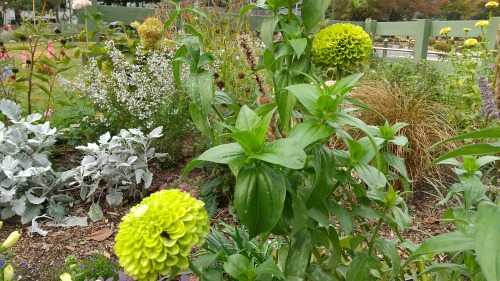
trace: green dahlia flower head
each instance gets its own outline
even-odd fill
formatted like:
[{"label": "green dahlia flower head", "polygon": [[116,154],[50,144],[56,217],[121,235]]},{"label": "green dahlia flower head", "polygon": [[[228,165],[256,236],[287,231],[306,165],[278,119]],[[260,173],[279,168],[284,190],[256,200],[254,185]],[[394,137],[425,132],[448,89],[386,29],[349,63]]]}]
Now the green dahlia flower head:
[{"label": "green dahlia flower head", "polygon": [[163,28],[163,24],[158,18],[154,17],[148,17],[142,24],[137,27],[137,31],[142,42],[145,48],[150,49],[154,47],[158,41],[162,38]]},{"label": "green dahlia flower head", "polygon": [[186,193],[176,189],[156,192],[131,209],[129,213],[123,218],[115,239],[115,252],[119,259],[120,264],[130,276],[139,281],[157,281],[159,277],[171,277],[188,268],[189,264],[188,258],[194,246],[201,246],[209,230],[209,219],[203,203]]},{"label": "green dahlia flower head", "polygon": [[315,36],[312,45],[312,53],[314,62],[318,65],[326,67],[334,67],[343,72],[354,70],[358,66],[365,62],[371,57],[372,51],[372,41],[369,34],[359,26],[351,24],[339,23],[327,27],[319,31]]}]

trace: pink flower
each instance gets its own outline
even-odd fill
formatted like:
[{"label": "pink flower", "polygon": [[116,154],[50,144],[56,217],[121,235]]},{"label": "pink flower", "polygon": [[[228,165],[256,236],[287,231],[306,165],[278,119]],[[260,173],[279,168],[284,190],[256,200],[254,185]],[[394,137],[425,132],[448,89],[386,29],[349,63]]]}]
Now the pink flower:
[{"label": "pink flower", "polygon": [[55,58],[55,49],[52,41],[48,41],[47,46],[47,56],[50,60],[51,59]]},{"label": "pink flower", "polygon": [[25,51],[25,52],[20,53],[19,58],[25,65],[28,61],[31,61],[31,57],[29,53]]},{"label": "pink flower", "polygon": [[83,9],[84,8],[92,5],[92,2],[88,0],[73,0],[72,4],[72,8],[75,10]]},{"label": "pink flower", "polygon": [[6,49],[2,49],[1,51],[0,49],[0,60],[5,60],[10,58],[10,56],[7,50]]}]

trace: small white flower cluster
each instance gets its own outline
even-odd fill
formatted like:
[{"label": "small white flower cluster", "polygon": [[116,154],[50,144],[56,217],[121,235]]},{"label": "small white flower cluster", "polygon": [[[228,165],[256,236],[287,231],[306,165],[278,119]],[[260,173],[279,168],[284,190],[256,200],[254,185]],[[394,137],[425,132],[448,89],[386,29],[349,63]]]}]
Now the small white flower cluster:
[{"label": "small white flower cluster", "polygon": [[143,123],[145,128],[150,128],[155,125],[151,119],[163,105],[169,102],[168,97],[175,94],[176,90],[172,64],[174,50],[156,51],[145,51],[142,47],[137,47],[135,62],[131,63],[124,54],[115,47],[113,42],[109,40],[106,44],[107,52],[111,60],[112,71],[100,70],[95,59],[91,59],[78,79],[75,87],[90,98],[98,110],[109,113],[113,112],[118,114],[125,110],[134,118]]}]

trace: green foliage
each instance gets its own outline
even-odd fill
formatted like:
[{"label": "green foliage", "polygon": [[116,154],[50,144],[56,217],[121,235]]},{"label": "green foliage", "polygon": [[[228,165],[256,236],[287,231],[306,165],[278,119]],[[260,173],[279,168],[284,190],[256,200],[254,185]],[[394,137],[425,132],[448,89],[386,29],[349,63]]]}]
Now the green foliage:
[{"label": "green foliage", "polygon": [[372,53],[372,41],[369,34],[364,31],[362,27],[356,25],[340,23],[332,25],[321,30],[315,36],[312,45],[312,57],[315,63],[321,66],[334,68],[341,73],[348,73],[356,70],[360,66],[367,62]]},{"label": "green foliage", "polygon": [[[290,129],[290,123],[292,119],[292,111],[296,104],[296,99],[287,92],[286,87],[298,83],[304,83],[307,79],[307,75],[311,69],[311,62],[310,58],[312,41],[310,35],[318,29],[324,16],[325,12],[331,1],[320,0],[322,1],[312,0],[303,1],[301,13],[300,17],[292,13],[293,6],[297,1],[283,1],[262,1],[260,6],[272,12],[272,16],[263,21],[260,31],[261,38],[265,45],[261,64],[261,68],[265,69],[272,79],[275,96],[275,101],[279,115],[279,127],[283,132],[288,133]],[[277,31],[282,35],[279,39],[275,40],[274,36]],[[288,8],[287,14],[280,13],[282,8]]]},{"label": "green foliage", "polygon": [[405,59],[400,60],[375,60],[366,74],[365,80],[381,80],[390,84],[392,87],[400,89],[405,92],[405,95],[410,95],[422,97],[435,101],[440,101],[449,100],[442,96],[446,86],[443,83],[447,77],[442,70],[430,62],[424,61],[417,63],[411,60]]},{"label": "green foliage", "polygon": [[[0,246],[0,281],[15,281],[15,274],[14,269],[12,263],[13,259],[15,256],[11,249],[17,242],[20,239],[21,235],[18,231],[13,231],[15,232],[10,233],[8,237],[4,240]],[[3,221],[0,221],[0,230],[3,226]]]},{"label": "green foliage", "polygon": [[56,140],[57,129],[51,128],[49,122],[40,123],[42,116],[38,114],[33,114],[26,117],[21,117],[21,108],[13,102],[8,100],[0,100],[0,117],[4,117],[7,123],[0,122],[0,206],[2,219],[19,216],[23,224],[29,223],[34,218],[42,213],[43,205],[51,198],[65,199],[57,195],[57,187],[60,183],[58,174],[52,168],[52,164],[49,158],[49,154]]},{"label": "green foliage", "polygon": [[162,276],[171,277],[188,268],[189,264],[188,258],[193,247],[201,245],[209,230],[209,223],[207,213],[202,202],[179,190],[163,190],[152,195],[135,206],[131,210],[123,219],[116,237],[115,252],[119,259],[121,265],[129,275],[139,280],[155,281]]},{"label": "green foliage", "polygon": [[[430,277],[440,274],[454,280],[484,280],[491,281],[498,280],[500,271],[500,246],[498,237],[500,208],[498,204],[498,186],[488,189],[482,178],[483,174],[481,169],[487,166],[491,166],[493,162],[500,160],[497,156],[499,151],[500,128],[491,128],[458,136],[447,141],[491,139],[493,143],[485,149],[477,149],[485,144],[474,144],[461,147],[439,158],[440,164],[453,165],[460,181],[452,185],[447,196],[441,203],[446,204],[452,200],[459,203],[453,205],[445,214],[445,220],[454,223],[456,230],[450,233],[438,235],[425,241],[413,254],[411,260],[421,259],[425,255],[434,255],[442,253],[452,253],[448,266],[439,267],[435,264],[431,264],[424,274]],[[455,157],[463,157],[461,162]]]},{"label": "green foliage", "polygon": [[[384,222],[397,232],[407,227],[410,221],[404,202],[390,185],[396,180],[404,180],[407,176],[403,160],[391,154],[386,147],[393,145],[404,147],[407,143],[407,139],[397,133],[405,124],[386,125],[379,128],[368,126],[345,111],[343,105],[347,94],[355,85],[362,75],[353,75],[339,81],[332,87],[320,84],[299,84],[286,88],[303,107],[304,122],[293,127],[288,137],[269,141],[266,136],[274,111],[266,111],[262,108],[257,112],[243,105],[234,126],[228,126],[235,142],[214,147],[202,154],[185,169],[189,170],[203,161],[227,164],[236,178],[234,205],[240,222],[248,228],[250,237],[259,236],[264,239],[270,233],[283,237],[289,246],[283,247],[284,253],[275,262],[281,263],[281,270],[273,273],[275,279],[283,274],[286,280],[320,280],[321,276],[332,275],[338,278],[346,278],[336,273],[339,267],[348,271],[348,280],[360,270],[361,278],[366,278],[369,272],[381,266],[371,254],[380,247],[387,253],[391,252],[391,243],[378,238],[378,230]],[[247,257],[236,255],[229,258],[223,269],[236,280],[264,280],[257,277],[259,265]],[[337,203],[347,199],[348,187],[355,189],[356,202],[362,202],[359,210],[353,213],[343,205]],[[372,230],[364,229],[355,234],[352,225],[355,220],[377,220],[379,226]],[[334,132],[346,143],[347,150],[331,149],[323,145]],[[349,135],[345,127],[354,127],[364,132],[366,137],[356,140]],[[341,246],[338,238],[343,233],[352,239],[361,238],[357,243]],[[327,247],[323,257],[312,263],[311,256],[321,247]],[[342,230],[333,228],[327,219],[336,215],[342,226]],[[343,263],[336,257],[342,252],[355,259],[352,263]],[[352,251],[359,246],[363,248],[363,254],[356,254]],[[349,176],[353,171],[359,176],[355,178]],[[334,264],[331,259],[338,260]]]},{"label": "green foliage", "polygon": [[[118,265],[106,257],[100,254],[96,254],[89,257],[79,260],[75,256],[70,256],[66,258],[64,266],[59,272],[65,273],[69,273],[73,281],[77,281],[98,280],[99,278],[103,280],[112,280],[110,281],[118,280]],[[56,276],[54,281],[60,281],[59,276]]]},{"label": "green foliage", "polygon": [[228,280],[223,278],[223,273],[232,280],[276,280],[285,280],[283,274],[277,265],[273,262],[273,254],[280,249],[284,242],[279,239],[275,239],[268,241],[260,241],[257,239],[251,239],[247,231],[243,228],[222,224],[221,229],[213,228],[207,238],[203,249],[194,257],[191,267],[196,274],[201,277],[201,281],[215,281]]},{"label": "green foliage", "polygon": [[99,198],[106,198],[107,204],[111,207],[118,207],[128,198],[141,197],[152,185],[153,175],[149,169],[149,162],[153,159],[165,156],[156,152],[152,145],[153,141],[162,137],[162,127],[158,127],[147,134],[138,129],[121,130],[119,135],[113,136],[108,132],[100,137],[98,143],[90,143],[85,146],[76,147],[84,154],[80,165],[64,173],[63,178],[73,180],[72,184],[79,186],[81,199],[92,203],[89,212],[89,217],[94,221],[102,219],[103,215],[99,202]]}]

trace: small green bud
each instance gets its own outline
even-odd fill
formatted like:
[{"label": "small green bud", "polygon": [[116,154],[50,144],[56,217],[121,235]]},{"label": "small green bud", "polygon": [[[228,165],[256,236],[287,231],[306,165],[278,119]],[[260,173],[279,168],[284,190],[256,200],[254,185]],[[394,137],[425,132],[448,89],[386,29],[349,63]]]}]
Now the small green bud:
[{"label": "small green bud", "polygon": [[19,239],[20,239],[21,235],[18,231],[13,231],[2,244],[2,248],[7,249],[9,249],[15,245]]},{"label": "small green bud", "polygon": [[70,274],[68,273],[64,273],[60,275],[60,280],[63,281],[72,281],[72,278]]},{"label": "small green bud", "polygon": [[11,264],[8,264],[8,265],[4,267],[3,274],[3,280],[6,281],[10,281],[14,280],[14,270]]}]

